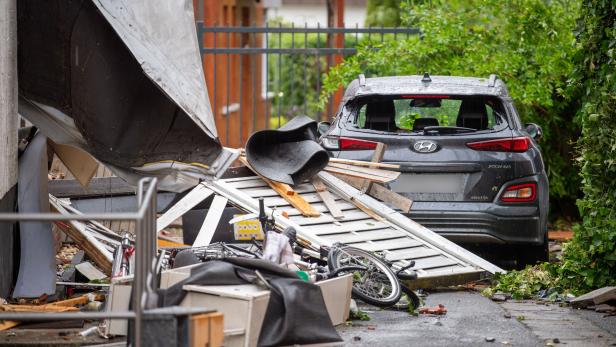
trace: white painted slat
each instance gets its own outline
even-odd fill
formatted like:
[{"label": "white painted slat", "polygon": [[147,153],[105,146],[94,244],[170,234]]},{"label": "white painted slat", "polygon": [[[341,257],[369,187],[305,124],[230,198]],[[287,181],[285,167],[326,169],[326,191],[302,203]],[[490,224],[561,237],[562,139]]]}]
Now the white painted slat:
[{"label": "white painted slat", "polygon": [[210,207],[200,230],[193,244],[193,247],[201,247],[206,246],[210,244],[220,220],[228,201],[228,199],[224,197],[219,195],[215,195],[212,203]]},{"label": "white painted slat", "polygon": [[[284,198],[277,196],[275,197],[268,197],[264,198],[264,202],[266,206],[271,207],[278,207],[291,206]],[[315,193],[307,193],[305,194],[301,194],[301,197],[309,203],[314,203],[318,202],[322,203],[321,198]]]},{"label": "white painted slat", "polygon": [[408,249],[396,250],[392,251],[388,251],[385,253],[386,259],[390,261],[394,261],[408,259],[412,259],[414,260],[420,258],[430,257],[435,255],[439,255],[442,253],[437,250],[423,246],[421,247],[416,247]]},{"label": "white painted slat", "polygon": [[344,213],[343,218],[339,219],[335,219],[330,213],[326,212],[322,213],[319,217],[311,217],[295,216],[289,218],[300,225],[310,225],[330,223],[336,222],[341,222],[359,220],[368,219],[373,222],[373,219],[368,215],[360,210],[351,210]]},{"label": "white painted slat", "polygon": [[366,242],[351,244],[351,246],[362,248],[362,249],[375,252],[387,250],[405,249],[424,245],[420,242],[405,236],[401,238],[391,239],[384,241],[380,241]]},{"label": "white painted slat", "polygon": [[441,268],[449,266],[453,266],[457,267],[460,266],[459,263],[452,259],[441,255],[427,258],[415,259],[415,265],[412,269],[418,269],[423,270],[430,273],[429,269],[437,268]]},{"label": "white painted slat", "polygon": [[[255,198],[262,197],[279,196],[277,192],[272,189],[268,187],[262,187],[257,188],[253,188],[239,189],[244,192],[250,196]],[[294,191],[299,194],[306,193],[313,193],[317,190],[311,185],[303,184],[293,188]]]},{"label": "white painted slat", "polygon": [[[343,200],[339,200],[335,202],[337,205],[343,212],[351,210],[358,210],[354,205]],[[317,211],[322,212],[327,212],[328,210],[327,206],[323,203],[311,203],[312,207],[316,209]],[[298,210],[293,208],[283,210],[289,215],[289,217],[301,215],[302,214]]]},{"label": "white painted slat", "polygon": [[162,216],[157,219],[157,232],[161,231],[175,220],[204,200],[214,192],[202,184],[199,184],[166,212]]},{"label": "white painted slat", "polygon": [[320,225],[315,225],[303,226],[301,230],[306,230],[306,232],[310,232],[318,236],[325,235],[355,231],[370,230],[380,229],[388,227],[389,225],[383,222],[377,221],[371,219],[367,221],[354,221],[343,223]]},{"label": "white painted slat", "polygon": [[344,243],[344,244],[361,242],[373,240],[380,240],[392,238],[407,237],[406,233],[401,231],[389,228],[379,229],[375,230],[365,231],[350,233],[337,234],[329,235],[323,235],[322,237],[327,240],[332,241],[332,243],[337,242]]}]

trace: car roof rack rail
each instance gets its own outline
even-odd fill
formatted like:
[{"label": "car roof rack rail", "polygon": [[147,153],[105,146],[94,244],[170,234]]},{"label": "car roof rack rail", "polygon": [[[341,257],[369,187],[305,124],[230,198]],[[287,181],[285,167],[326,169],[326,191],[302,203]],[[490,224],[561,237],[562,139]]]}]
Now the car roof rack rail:
[{"label": "car roof rack rail", "polygon": [[364,74],[359,74],[358,77],[359,84],[362,88],[363,87],[366,85],[366,79]]},{"label": "car roof rack rail", "polygon": [[496,74],[491,74],[489,77],[488,83],[488,87],[495,87],[496,79],[498,78]]}]

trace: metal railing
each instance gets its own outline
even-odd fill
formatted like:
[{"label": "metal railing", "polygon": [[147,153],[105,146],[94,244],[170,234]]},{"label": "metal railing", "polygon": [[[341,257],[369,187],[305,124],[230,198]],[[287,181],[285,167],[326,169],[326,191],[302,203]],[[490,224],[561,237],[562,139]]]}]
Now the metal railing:
[{"label": "metal railing", "polygon": [[136,261],[133,286],[133,310],[122,312],[56,313],[28,313],[22,312],[0,313],[0,320],[25,321],[58,320],[90,319],[94,320],[105,319],[134,319],[135,325],[135,346],[141,346],[143,329],[142,318],[145,309],[153,308],[152,299],[155,288],[154,273],[156,246],[156,188],[157,178],[144,178],[139,181],[137,193],[138,208],[136,212],[124,213],[105,213],[75,214],[45,213],[0,213],[0,222],[53,221],[136,221],[136,239],[135,246],[137,250],[135,257]]},{"label": "metal railing", "polygon": [[318,107],[323,75],[345,57],[355,54],[361,42],[375,43],[374,47],[390,39],[394,40],[420,34],[419,29],[406,27],[398,28],[373,27],[365,28],[354,27],[338,28],[297,26],[284,24],[258,26],[242,23],[246,26],[205,26],[203,22],[197,21],[196,26],[206,79],[219,134],[224,145],[235,147],[243,146],[248,136],[256,130],[279,127],[287,120],[297,115],[307,115],[317,120],[324,120],[334,115],[336,100],[330,99],[324,111]]}]

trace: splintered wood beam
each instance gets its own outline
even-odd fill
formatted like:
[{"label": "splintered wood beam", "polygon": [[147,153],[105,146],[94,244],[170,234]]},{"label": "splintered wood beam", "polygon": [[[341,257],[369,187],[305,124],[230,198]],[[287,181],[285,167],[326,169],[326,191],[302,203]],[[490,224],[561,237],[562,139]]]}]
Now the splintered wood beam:
[{"label": "splintered wood beam", "polygon": [[375,169],[345,164],[333,163],[329,163],[324,169],[325,171],[333,173],[339,174],[366,179],[376,182],[381,183],[386,183],[397,179],[400,174],[400,172],[391,171],[379,169]]},{"label": "splintered wood beam", "polygon": [[321,198],[323,202],[329,211],[332,217],[336,219],[339,219],[344,217],[343,213],[339,207],[336,203],[333,197],[321,179],[316,176],[312,178],[311,182],[315,188],[317,193]]},{"label": "splintered wood beam", "polygon": [[[371,185],[368,195],[390,204],[394,207],[401,210],[404,213],[408,213],[412,206],[413,202],[414,201],[388,189],[379,184],[375,183]],[[340,175],[335,175],[338,179],[342,180],[357,189],[361,189],[365,180],[358,178]]]},{"label": "splintered wood beam", "polygon": [[[377,163],[381,161],[384,155],[385,149],[386,149],[386,145],[384,143],[378,142],[371,159],[372,164],[373,163]],[[365,193],[369,192],[372,185],[372,181],[366,180],[365,180],[360,190],[364,193]],[[377,168],[374,164],[369,166],[369,168]]]},{"label": "splintered wood beam", "polygon": [[[102,248],[100,243],[85,231],[79,229],[79,224],[75,224],[68,222],[56,221],[55,223],[58,228],[78,244],[92,260],[101,268],[106,275],[111,275],[112,261],[111,255]],[[53,205],[51,210],[58,211]]]},{"label": "splintered wood beam", "polygon": [[284,199],[295,208],[303,215],[309,217],[316,217],[320,216],[320,212],[313,207],[287,184],[273,181],[262,176],[258,172],[252,168],[248,162],[245,157],[240,157],[239,159],[243,164],[254,172],[260,177],[275,191]]},{"label": "splintered wood beam", "polygon": [[328,162],[335,163],[348,164],[352,165],[361,166],[371,167],[384,168],[399,169],[401,165],[395,164],[383,163],[377,162],[379,163],[375,163],[364,161],[354,160],[348,159],[334,158],[330,158]]}]

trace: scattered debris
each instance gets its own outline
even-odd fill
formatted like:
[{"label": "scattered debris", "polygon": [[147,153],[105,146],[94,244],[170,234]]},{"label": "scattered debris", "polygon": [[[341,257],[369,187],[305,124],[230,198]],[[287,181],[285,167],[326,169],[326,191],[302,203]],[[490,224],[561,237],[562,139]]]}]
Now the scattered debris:
[{"label": "scattered debris", "polygon": [[552,231],[548,231],[548,238],[549,240],[560,241],[562,242],[571,240],[573,237],[573,231],[554,231],[550,230]]},{"label": "scattered debris", "polygon": [[571,301],[572,306],[576,308],[584,308],[594,304],[597,305],[605,303],[612,300],[616,300],[616,287],[604,287],[590,292],[580,296],[572,300]]},{"label": "scattered debris", "polygon": [[98,280],[102,280],[108,277],[106,275],[95,267],[89,262],[83,262],[83,263],[76,265],[75,268],[82,274],[91,281]]},{"label": "scattered debris", "polygon": [[606,313],[611,314],[616,313],[616,306],[611,305],[607,304],[600,304],[595,307],[595,311],[601,313]]},{"label": "scattered debris", "polygon": [[432,307],[423,307],[419,309],[419,313],[422,314],[426,314],[443,315],[447,313],[447,310],[445,306],[441,304],[438,304],[438,306]]},{"label": "scattered debris", "polygon": [[495,338],[493,337],[485,337],[485,341],[488,342],[495,342]]}]

